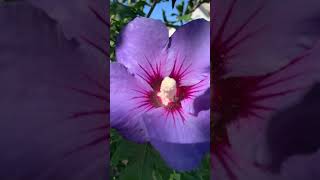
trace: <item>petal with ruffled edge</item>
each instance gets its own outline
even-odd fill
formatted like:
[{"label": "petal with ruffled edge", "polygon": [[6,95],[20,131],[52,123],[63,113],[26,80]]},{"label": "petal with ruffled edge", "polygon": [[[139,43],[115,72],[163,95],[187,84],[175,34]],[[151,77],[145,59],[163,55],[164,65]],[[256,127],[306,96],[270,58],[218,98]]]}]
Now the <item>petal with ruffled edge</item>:
[{"label": "petal with ruffled edge", "polygon": [[[170,39],[169,52],[168,60],[166,65],[167,69],[166,71],[171,73],[170,75],[176,76],[180,81],[181,86],[187,86],[191,87],[192,98],[187,98],[183,100],[185,104],[190,103],[184,111],[188,113],[198,113],[204,104],[198,102],[204,101],[202,100],[195,103],[194,100],[199,96],[204,97],[208,97],[209,100],[210,93],[204,94],[206,90],[208,90],[210,86],[210,23],[202,19],[192,21],[181,27],[176,31]],[[209,101],[207,101],[207,104],[210,104]]]},{"label": "petal with ruffled edge", "polygon": [[210,109],[210,103],[211,105],[210,101],[211,96],[210,89],[207,89],[204,94],[203,94],[199,96],[193,101],[194,113],[196,115],[201,111]]},{"label": "petal with ruffled edge", "polygon": [[199,166],[203,158],[205,153],[209,152],[210,146],[210,142],[187,144],[171,143],[160,141],[155,140],[151,141],[152,145],[158,150],[168,165],[176,170],[181,171],[188,171],[193,170]]},{"label": "petal with ruffled edge", "polygon": [[[205,111],[201,111],[197,116],[186,114],[184,121],[170,114],[166,118],[166,112],[162,109],[158,109],[149,113],[144,116],[144,120],[147,132],[151,142],[170,166],[175,169],[180,170],[189,170],[197,166],[201,160],[204,154],[209,151],[210,137],[210,110]],[[182,158],[176,158],[172,159],[173,156],[180,157]],[[183,158],[183,154],[188,156]]]},{"label": "petal with ruffled edge", "polygon": [[[185,79],[182,84],[186,85],[190,85],[198,82],[203,79],[203,75],[210,76],[209,69],[210,71],[210,23],[202,19],[198,19],[190,22],[184,25],[177,29],[170,39],[169,56],[169,60],[166,67],[170,68],[174,67],[174,64],[179,65],[184,65],[185,67],[189,67],[186,72]],[[209,87],[208,83],[205,89]]]},{"label": "petal with ruffled edge", "polygon": [[[62,28],[67,37],[72,38],[78,38],[85,35],[90,37],[90,38],[99,36],[100,38],[104,37],[104,34],[108,34],[109,28],[107,28],[109,23],[108,18],[109,1],[93,0],[80,0],[82,1],[74,0],[65,1],[63,0],[57,0],[53,1],[49,0],[26,0],[36,7],[41,9],[47,13],[51,18],[55,19]],[[93,39],[98,40],[98,37]]]},{"label": "petal with ruffled edge", "polygon": [[129,73],[126,67],[119,63],[111,63],[110,66],[110,120],[111,126],[119,131],[122,135],[131,140],[138,142],[143,142],[147,139],[144,133],[144,127],[142,123],[142,114],[137,107],[136,101],[134,101],[134,97],[139,95],[137,91],[141,91],[140,90],[142,86],[140,84],[133,75]]},{"label": "petal with ruffled edge", "polygon": [[156,63],[158,64],[158,66],[166,64],[165,62],[160,63],[161,60],[165,61],[166,48],[169,40],[168,31],[165,25],[161,21],[140,17],[130,22],[126,27],[124,27],[118,39],[116,49],[116,55],[117,61],[121,63],[126,66],[131,73],[139,74],[144,71],[140,68],[140,64],[143,68],[149,68],[149,62]]}]

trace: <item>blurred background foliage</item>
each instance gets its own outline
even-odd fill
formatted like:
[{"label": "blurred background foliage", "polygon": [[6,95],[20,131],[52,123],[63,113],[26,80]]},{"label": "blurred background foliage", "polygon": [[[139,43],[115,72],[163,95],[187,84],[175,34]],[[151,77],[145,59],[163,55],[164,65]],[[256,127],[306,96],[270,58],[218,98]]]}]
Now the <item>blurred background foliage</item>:
[{"label": "blurred background foliage", "polygon": [[[110,180],[210,180],[210,159],[209,154],[205,157],[200,167],[194,171],[181,173],[168,168],[158,153],[158,152],[153,149],[150,144],[138,144],[130,142],[124,139],[113,129],[110,130]],[[110,38],[111,61],[116,61],[115,52],[116,40],[122,28],[130,21],[137,17],[145,17],[158,19],[165,23],[169,30],[170,35],[177,28],[195,18],[199,18],[199,13],[195,16],[196,11],[203,5],[206,4],[207,8],[210,7],[209,0],[125,0],[110,0],[110,21],[111,23]],[[203,14],[208,18],[210,13],[208,12]],[[200,17],[202,16],[200,12]]]}]

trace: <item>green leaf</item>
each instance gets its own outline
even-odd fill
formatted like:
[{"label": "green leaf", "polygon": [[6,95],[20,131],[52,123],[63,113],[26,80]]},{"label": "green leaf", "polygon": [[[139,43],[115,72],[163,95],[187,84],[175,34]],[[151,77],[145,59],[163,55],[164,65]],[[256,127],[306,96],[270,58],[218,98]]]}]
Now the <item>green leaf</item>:
[{"label": "green leaf", "polygon": [[182,14],[184,9],[184,1],[182,1],[180,5],[179,3],[176,7],[176,8],[180,14]]},{"label": "green leaf", "polygon": [[111,145],[110,150],[111,158],[110,179],[113,180],[203,180],[210,179],[210,156],[209,154],[204,158],[200,167],[199,168],[189,172],[176,172],[169,168],[162,159],[159,153],[149,144],[138,144],[128,141],[124,139],[113,129],[111,129],[110,139]]},{"label": "green leaf", "polygon": [[[126,140],[120,137],[117,132],[112,130],[111,137],[111,141],[114,142],[112,138],[121,139],[112,144],[111,145],[111,166],[116,167],[119,175],[119,180],[154,180],[168,180],[172,170],[169,168],[167,166],[160,156],[158,152],[152,148],[151,144],[137,144]],[[126,163],[122,163],[125,159]]]},{"label": "green leaf", "polygon": [[137,147],[134,159],[133,157],[129,158],[129,160],[127,168],[122,172],[120,176],[120,180],[152,180],[153,178],[152,174],[153,170],[153,161],[149,146],[150,145],[146,144],[139,147]]},{"label": "green leaf", "polygon": [[181,21],[187,21],[191,20],[191,14],[185,14],[187,15],[178,16],[177,19]]},{"label": "green leaf", "polygon": [[[186,173],[185,173],[181,175],[181,179],[184,180],[193,180],[200,179],[196,177]],[[210,179],[209,177],[208,179]]]},{"label": "green leaf", "polygon": [[180,180],[181,179],[181,175],[174,172],[173,175],[172,173],[169,180]]},{"label": "green leaf", "polygon": [[145,5],[146,6],[151,6],[145,1],[139,1],[135,3],[133,7],[137,9],[143,9]]},{"label": "green leaf", "polygon": [[164,9],[162,9],[162,15],[164,22],[168,23],[167,16],[166,18],[166,13]]}]

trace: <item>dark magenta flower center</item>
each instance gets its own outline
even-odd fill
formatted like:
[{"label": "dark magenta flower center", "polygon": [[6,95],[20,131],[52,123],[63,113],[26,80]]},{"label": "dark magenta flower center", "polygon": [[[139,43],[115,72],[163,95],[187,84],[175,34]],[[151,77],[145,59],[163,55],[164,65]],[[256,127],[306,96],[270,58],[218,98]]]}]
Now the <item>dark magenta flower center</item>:
[{"label": "dark magenta flower center", "polygon": [[140,95],[132,98],[139,100],[137,108],[142,108],[146,111],[156,108],[165,108],[166,112],[165,116],[172,115],[173,117],[177,115],[184,121],[185,119],[183,114],[182,101],[193,97],[193,94],[199,91],[199,89],[202,85],[203,80],[197,83],[190,85],[182,85],[182,80],[187,78],[186,77],[190,71],[191,64],[187,66],[184,66],[184,61],[180,61],[180,64],[176,59],[175,61],[170,74],[167,76],[162,75],[161,70],[162,66],[158,64],[152,65],[148,60],[149,67],[139,65],[142,70],[143,74],[138,74],[138,76],[144,80],[151,88],[153,90],[148,90],[142,89],[136,90]]}]

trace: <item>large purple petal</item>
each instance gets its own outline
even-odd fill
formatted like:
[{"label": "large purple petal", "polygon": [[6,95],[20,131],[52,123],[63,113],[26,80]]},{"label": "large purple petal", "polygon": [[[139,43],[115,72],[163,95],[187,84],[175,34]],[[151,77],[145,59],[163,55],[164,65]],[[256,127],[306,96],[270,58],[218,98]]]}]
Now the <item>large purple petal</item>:
[{"label": "large purple petal", "polygon": [[[189,99],[185,99],[185,104],[188,104],[188,109],[183,109],[189,113],[198,113],[203,107],[201,106],[206,106],[205,103],[208,105],[210,93],[205,94],[205,91],[209,89],[210,85],[210,75],[209,71],[210,67],[210,25],[208,21],[202,20],[194,20],[183,26],[178,29],[173,35],[170,39],[171,40],[169,50],[169,54],[168,61],[166,65],[168,71],[172,74],[178,74],[179,79],[182,75],[181,81],[181,85],[193,86],[192,90],[193,92],[192,96],[195,98]],[[208,98],[207,102],[203,97]],[[199,95],[202,98],[198,98]],[[193,102],[196,100],[197,98],[197,102]]]},{"label": "large purple petal", "polygon": [[200,163],[203,158],[205,153],[209,152],[210,146],[210,142],[187,144],[171,143],[159,141],[155,140],[151,142],[154,147],[159,151],[161,155],[164,159],[167,164],[172,168],[179,171],[186,171],[193,170],[198,167],[199,167]]},{"label": "large purple petal", "polygon": [[142,88],[139,82],[133,75],[129,73],[126,67],[119,63],[111,63],[110,70],[110,120],[111,126],[119,131],[123,135],[127,138],[139,142],[144,142],[146,139],[144,128],[142,120],[142,112],[139,112],[139,109],[136,109],[137,103],[134,97],[140,95],[135,91],[138,91]]},{"label": "large purple petal", "polygon": [[203,94],[199,96],[193,101],[194,113],[194,114],[198,115],[197,114],[201,111],[210,109],[211,102],[210,104],[211,96],[210,89],[207,89],[204,94]]},{"label": "large purple petal", "polygon": [[175,114],[168,113],[163,109],[157,109],[144,114],[144,121],[148,135],[151,141],[155,140],[160,141],[171,143],[178,143],[182,144],[199,143],[206,142],[210,141],[210,110],[202,111],[196,116],[194,116],[187,112],[182,112],[183,120],[178,112],[175,112]]},{"label": "large purple petal", "polygon": [[[320,97],[320,85],[316,84],[299,103],[293,106],[275,114],[269,122],[267,126],[266,135],[266,142],[268,154],[269,155],[268,160],[270,162],[262,162],[262,164],[269,166],[272,171],[279,173],[282,166],[286,160],[292,157],[302,155],[310,155],[314,153],[318,150],[320,146],[320,142],[313,138],[319,136],[318,130],[320,126],[318,119],[319,115],[318,108]],[[304,122],[305,119],[308,122]]]},{"label": "large purple petal", "polygon": [[83,35],[88,35],[88,34],[102,37],[108,30],[108,12],[109,6],[108,1],[94,0],[71,0],[67,1],[59,0],[54,1],[46,0],[26,0],[36,7],[41,9],[46,12],[49,16],[57,21],[69,38],[74,37],[78,38]]},{"label": "large purple petal", "polygon": [[[213,42],[220,45],[220,48],[214,47],[213,51],[217,53],[222,50],[223,45],[224,51],[225,62],[227,62],[228,72],[234,75],[240,75],[259,74],[272,71],[287,63],[291,59],[304,50],[312,47],[316,41],[316,37],[320,37],[315,27],[316,25],[315,15],[319,8],[318,2],[314,0],[305,1],[297,0],[292,1],[288,0],[281,4],[274,0],[269,1],[249,0],[219,0],[214,2],[214,10],[212,11],[212,18],[216,20],[212,22],[212,35],[211,37]],[[283,9],[289,9],[286,11]]]},{"label": "large purple petal", "polygon": [[[212,6],[215,7],[213,20],[213,36],[217,37],[219,33],[219,29],[225,21],[226,13],[230,8],[229,4],[235,3],[232,13],[223,34],[222,39],[226,43],[229,37],[229,42],[228,46],[233,48],[229,49],[229,53],[223,55],[230,66],[229,72],[234,76],[247,76],[251,74],[264,74],[267,72],[271,72],[280,67],[293,57],[297,55],[299,51],[312,47],[316,36],[320,35],[314,27],[317,25],[315,16],[320,4],[313,0],[307,1],[289,1],[279,4],[278,1],[269,1],[264,8],[259,10],[259,1],[253,0],[227,1],[218,1]],[[302,87],[310,81],[304,72],[303,75],[307,81],[293,76],[300,74],[302,70],[306,70],[306,62],[301,60],[300,64],[296,63],[295,67],[291,66],[286,69],[292,72],[286,72],[278,73],[260,84],[260,85],[275,84],[260,91],[260,95],[264,93],[273,94],[276,92],[289,90],[293,87]],[[246,126],[255,125],[245,129],[243,127],[240,132],[238,128],[231,128],[235,131],[230,136],[232,147],[240,154],[239,157],[244,157],[248,159],[253,159],[252,147],[243,148],[243,143],[261,141],[256,135],[258,130],[256,123],[247,117],[243,117],[243,121],[239,124]],[[258,113],[259,117],[254,119],[266,118],[265,114],[271,114],[272,109],[276,109],[280,107],[284,104],[288,105],[296,100],[297,96],[288,93],[288,96],[275,96],[266,101],[260,101],[261,105],[271,108],[260,109]],[[267,121],[258,121],[260,127]],[[238,32],[236,38],[231,38],[231,35]],[[238,179],[248,179],[248,177],[240,177],[239,175]],[[247,23],[245,21],[253,17],[251,21]],[[262,170],[260,174],[267,174]],[[217,48],[212,50],[217,53]],[[245,27],[240,29],[241,24]],[[244,169],[245,173],[249,168]],[[234,94],[238,94],[235,90]],[[249,176],[253,171],[250,171]],[[274,102],[268,102],[269,100]]]},{"label": "large purple petal", "polygon": [[[15,2],[5,5],[1,5],[0,16],[1,35],[0,40],[0,79],[1,85],[0,94],[1,98],[0,107],[1,138],[0,159],[0,179],[4,180],[21,179],[96,179],[109,177],[106,162],[108,158],[107,143],[101,143],[65,157],[65,154],[99,137],[104,137],[103,141],[107,141],[107,129],[90,134],[82,133],[90,128],[95,128],[101,126],[107,126],[106,114],[96,114],[92,116],[84,116],[76,120],[68,118],[74,113],[97,110],[106,111],[108,104],[104,98],[105,92],[100,90],[93,81],[87,81],[82,78],[85,73],[102,83],[106,81],[107,61],[96,59],[80,50],[77,42],[66,39],[59,29],[56,22],[41,11],[24,2]],[[93,93],[78,93],[71,88],[85,89]],[[95,92],[102,96],[93,96]]]},{"label": "large purple petal", "polygon": [[196,116],[187,115],[185,121],[184,121],[178,117],[173,118],[170,114],[167,118],[164,112],[160,109],[151,113],[150,113],[144,117],[144,120],[150,141],[153,146],[159,151],[161,155],[169,166],[177,170],[184,171],[191,170],[197,167],[202,159],[205,153],[208,153],[210,148],[210,110],[202,111]]},{"label": "large purple petal", "polygon": [[[130,22],[122,31],[119,37],[117,42],[116,53],[117,61],[121,63],[126,66],[131,73],[139,73],[143,72],[139,64],[145,68],[149,68],[148,60],[151,63],[157,63],[160,67],[160,61],[166,61],[166,49],[168,42],[168,31],[165,25],[161,21],[140,17]],[[166,63],[162,62],[162,66]],[[155,66],[155,64],[152,65]]]},{"label": "large purple petal", "polygon": [[[175,62],[179,65],[190,66],[190,68],[186,71],[188,72],[185,76],[185,80],[181,83],[188,85],[195,83],[202,79],[204,74],[209,75],[210,63],[210,23],[207,21],[198,19],[190,22],[178,28],[176,32],[171,36],[170,41],[171,39],[169,50],[169,64],[166,66],[172,68]],[[207,84],[207,88],[210,86]]]},{"label": "large purple petal", "polygon": [[67,0],[69,1],[59,0],[52,1],[50,0],[26,0],[36,7],[41,9],[47,13],[52,19],[56,20],[62,30],[67,38],[70,39],[74,38],[83,42],[82,47],[92,49],[92,47],[99,50],[102,54],[95,53],[97,55],[104,55],[109,57],[108,53],[109,33],[110,26],[109,19],[109,1],[97,0]]}]

